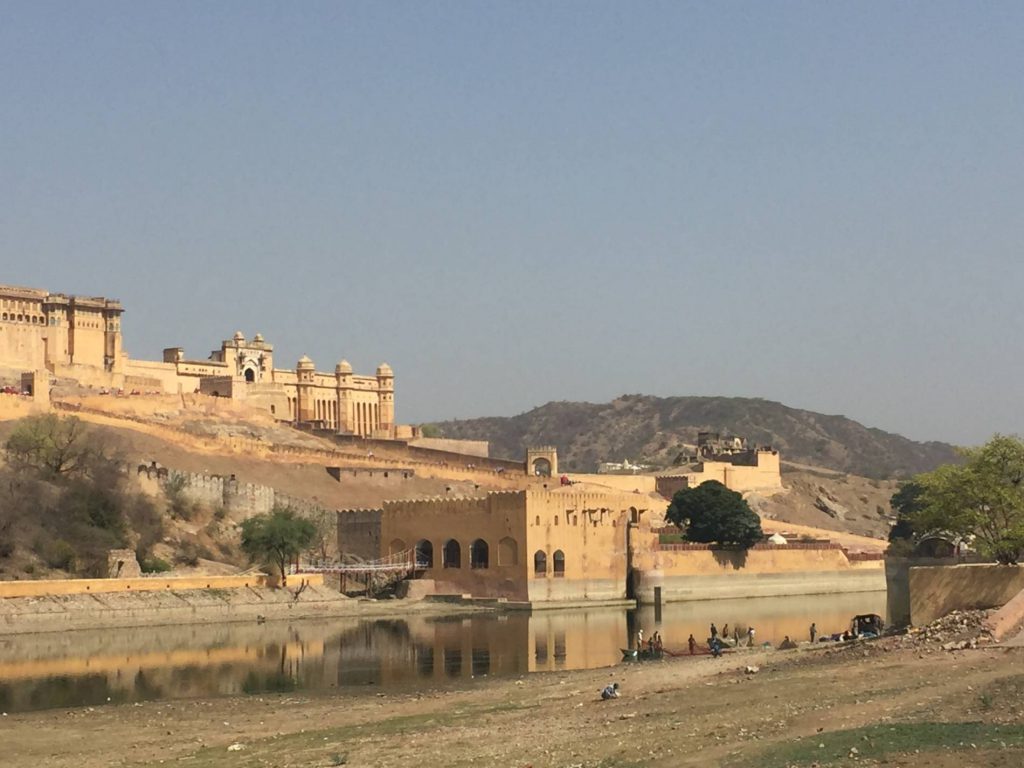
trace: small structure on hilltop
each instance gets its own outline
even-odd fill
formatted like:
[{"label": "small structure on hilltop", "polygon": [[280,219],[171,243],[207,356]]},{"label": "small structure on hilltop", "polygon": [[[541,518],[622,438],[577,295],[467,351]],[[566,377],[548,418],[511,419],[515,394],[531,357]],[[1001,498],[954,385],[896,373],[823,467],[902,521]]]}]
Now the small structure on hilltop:
[{"label": "small structure on hilltop", "polygon": [[693,487],[709,480],[717,480],[731,490],[742,492],[782,489],[781,463],[778,451],[769,446],[751,446],[745,438],[710,432],[700,432],[695,455],[685,458],[677,469],[658,475],[656,485],[658,492],[670,499],[677,491],[687,487]]}]

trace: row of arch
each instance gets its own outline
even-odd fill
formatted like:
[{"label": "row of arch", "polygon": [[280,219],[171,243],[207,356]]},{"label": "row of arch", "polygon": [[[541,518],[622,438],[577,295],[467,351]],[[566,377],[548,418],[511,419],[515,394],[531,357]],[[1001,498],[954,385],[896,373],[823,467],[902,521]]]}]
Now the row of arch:
[{"label": "row of arch", "polygon": [[[414,548],[417,565],[422,568],[434,568],[439,565],[443,568],[463,568],[462,544],[456,539],[447,539],[436,553],[440,560],[438,564],[433,543],[429,540],[424,539],[417,542]],[[468,566],[473,569],[486,569],[491,567],[491,548],[486,540],[479,538],[471,542],[468,549]],[[518,543],[512,537],[505,537],[499,540],[497,548],[497,566],[513,566],[518,564]],[[396,554],[406,550],[406,543],[400,539],[394,539],[390,545],[391,554]]]},{"label": "row of arch", "polygon": [[0,318],[4,321],[19,322],[27,322],[31,324],[37,324],[42,325],[46,324],[45,318],[41,316],[10,313],[5,312],[0,314]]},{"label": "row of arch", "polygon": [[[542,578],[552,574],[556,579],[565,575],[565,553],[559,549],[554,552],[551,558],[552,570],[548,571],[548,556],[546,550],[537,550],[533,557],[534,577]],[[485,539],[479,538],[470,542],[468,564],[471,569],[486,569],[490,567],[490,547]],[[440,567],[445,568],[462,568],[462,546],[457,539],[447,539],[440,549]],[[518,543],[512,537],[505,537],[498,541],[498,566],[513,566],[518,564]],[[422,568],[431,569],[436,567],[434,545],[430,540],[424,539],[417,542],[414,547],[416,564]],[[406,543],[400,539],[394,539],[390,545],[391,554],[397,554],[406,550]]]}]

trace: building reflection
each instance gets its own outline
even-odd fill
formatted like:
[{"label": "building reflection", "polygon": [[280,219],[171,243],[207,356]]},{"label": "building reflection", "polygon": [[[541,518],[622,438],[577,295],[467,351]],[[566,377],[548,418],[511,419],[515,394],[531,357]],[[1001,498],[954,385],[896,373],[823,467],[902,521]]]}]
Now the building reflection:
[{"label": "building reflection", "polygon": [[410,687],[470,684],[477,678],[609,666],[619,662],[637,628],[661,632],[668,649],[684,649],[690,633],[703,642],[710,623],[755,626],[758,642],[805,638],[811,620],[823,634],[844,629],[854,614],[884,612],[885,593],[850,595],[677,603],[664,605],[659,622],[652,606],[632,612],[616,609],[521,612],[375,620],[354,619],[287,623],[204,625],[74,632],[0,638],[0,708],[7,712],[121,702],[301,690],[358,690],[369,686]]}]

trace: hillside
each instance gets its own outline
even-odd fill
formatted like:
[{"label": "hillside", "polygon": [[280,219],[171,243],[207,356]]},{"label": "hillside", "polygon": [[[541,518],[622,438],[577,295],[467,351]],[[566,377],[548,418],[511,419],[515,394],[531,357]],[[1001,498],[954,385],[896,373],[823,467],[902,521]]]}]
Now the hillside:
[{"label": "hillside", "polygon": [[759,445],[771,445],[780,450],[784,460],[875,478],[899,477],[915,474],[958,459],[953,446],[939,442],[920,443],[879,429],[869,428],[843,416],[820,414],[761,399],[716,397],[658,397],[628,394],[609,403],[553,402],[514,417],[497,417],[441,422],[432,425],[445,437],[491,441],[491,456],[522,456],[527,446],[554,445],[558,447],[560,468],[581,472],[594,471],[600,461],[642,460],[663,467],[671,466],[678,455],[694,444],[699,430],[738,434]]}]

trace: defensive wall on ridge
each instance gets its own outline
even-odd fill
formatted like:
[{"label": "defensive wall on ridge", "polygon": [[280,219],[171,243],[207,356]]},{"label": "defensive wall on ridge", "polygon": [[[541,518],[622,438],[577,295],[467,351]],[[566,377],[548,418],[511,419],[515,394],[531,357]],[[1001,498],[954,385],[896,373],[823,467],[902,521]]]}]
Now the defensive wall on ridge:
[{"label": "defensive wall on ridge", "polygon": [[150,493],[169,484],[180,486],[180,491],[188,500],[214,508],[222,507],[230,512],[243,517],[269,513],[275,506],[288,507],[301,514],[309,515],[327,511],[324,507],[308,500],[294,497],[276,490],[269,486],[240,481],[232,475],[228,476],[186,472],[151,465],[141,464],[136,471],[140,481],[143,477]]}]

